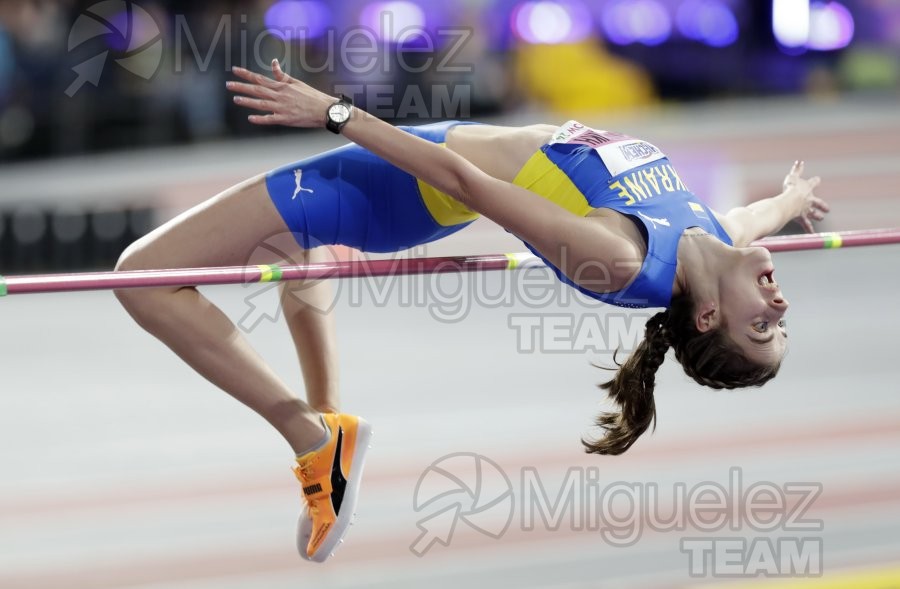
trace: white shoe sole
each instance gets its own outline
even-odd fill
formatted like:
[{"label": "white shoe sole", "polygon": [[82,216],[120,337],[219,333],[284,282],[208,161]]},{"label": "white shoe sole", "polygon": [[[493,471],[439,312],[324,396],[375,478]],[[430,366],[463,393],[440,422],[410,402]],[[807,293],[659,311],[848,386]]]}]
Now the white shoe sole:
[{"label": "white shoe sole", "polygon": [[328,533],[325,540],[316,553],[311,557],[307,555],[307,548],[312,532],[312,520],[306,511],[300,515],[297,527],[297,548],[301,557],[306,560],[321,563],[328,559],[342,542],[353,521],[355,515],[360,483],[364,472],[365,461],[373,434],[370,424],[359,418],[356,446],[353,456],[354,471],[348,478],[342,505],[334,526]]}]

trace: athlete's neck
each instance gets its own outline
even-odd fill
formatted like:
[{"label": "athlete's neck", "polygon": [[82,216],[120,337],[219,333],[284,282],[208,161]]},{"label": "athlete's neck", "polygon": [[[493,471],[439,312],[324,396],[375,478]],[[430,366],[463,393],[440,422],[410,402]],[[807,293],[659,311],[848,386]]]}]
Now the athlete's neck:
[{"label": "athlete's neck", "polygon": [[691,292],[695,301],[717,301],[719,296],[719,284],[718,279],[733,262],[730,254],[733,249],[715,237],[698,228],[690,228],[685,230],[679,242],[677,257],[676,275],[672,293],[677,295],[687,292]]}]

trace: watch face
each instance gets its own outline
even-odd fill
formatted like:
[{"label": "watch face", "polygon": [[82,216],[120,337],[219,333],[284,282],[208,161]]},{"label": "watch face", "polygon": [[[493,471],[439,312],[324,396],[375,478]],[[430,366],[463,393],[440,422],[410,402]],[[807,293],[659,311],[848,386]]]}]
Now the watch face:
[{"label": "watch face", "polygon": [[334,104],[329,109],[328,113],[331,120],[339,124],[346,122],[350,116],[350,109],[344,104]]}]

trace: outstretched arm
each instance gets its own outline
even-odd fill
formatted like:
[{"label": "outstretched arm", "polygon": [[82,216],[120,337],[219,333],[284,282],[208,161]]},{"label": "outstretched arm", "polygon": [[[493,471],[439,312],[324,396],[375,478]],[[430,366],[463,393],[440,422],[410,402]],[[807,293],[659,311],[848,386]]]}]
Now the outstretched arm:
[{"label": "outstretched arm", "polygon": [[736,247],[745,246],[756,240],[777,232],[794,218],[809,232],[814,232],[812,221],[821,221],[829,210],[828,204],[814,195],[813,191],[820,183],[819,176],[808,179],[802,178],[804,163],[799,161],[794,164],[784,181],[782,194],[752,203],[746,206],[734,208],[724,215],[716,214],[717,218],[732,238]]},{"label": "outstretched arm", "polygon": [[[414,176],[421,179],[496,222],[532,245],[573,280],[592,290],[618,290],[631,276],[610,274],[629,272],[613,262],[630,257],[629,243],[600,224],[588,221],[525,189],[489,176],[456,153],[396,128],[355,107],[352,116],[342,131],[346,137]],[[336,99],[284,74],[277,62],[273,62],[273,79],[235,67],[235,74],[249,83],[229,82],[228,88],[243,95],[235,97],[235,103],[271,114],[249,116],[250,121],[257,124],[305,127],[324,127],[326,110]]]}]

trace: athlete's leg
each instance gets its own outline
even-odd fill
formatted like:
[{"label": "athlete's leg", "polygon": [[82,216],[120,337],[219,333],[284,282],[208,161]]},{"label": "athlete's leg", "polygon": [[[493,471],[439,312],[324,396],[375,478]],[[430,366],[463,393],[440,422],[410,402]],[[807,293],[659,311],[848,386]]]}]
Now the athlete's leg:
[{"label": "athlete's leg", "polygon": [[[280,432],[298,454],[320,443],[325,434],[318,412],[299,399],[251,347],[233,323],[193,287],[181,288],[159,288],[116,291],[116,296],[139,324],[163,342],[200,374],[264,417]],[[274,234],[287,232],[287,227],[269,198],[264,177],[260,176],[233,187],[177,217],[131,245],[123,254],[117,266],[117,270],[239,265],[245,264],[262,240]]]},{"label": "athlete's leg", "polygon": [[[429,188],[421,196],[415,179],[359,147],[351,145],[272,171],[268,179],[269,192],[284,219],[289,219],[296,238],[308,248],[295,253],[290,243],[293,239],[281,240],[274,249],[285,252],[289,264],[302,264],[333,260],[325,247],[317,247],[316,237],[370,251],[395,251],[430,241],[458,230],[471,219],[451,204],[449,198]],[[282,305],[303,372],[309,405],[321,411],[337,412],[339,405],[337,355],[332,315],[322,312],[333,303],[330,286],[326,281],[313,284],[295,281],[280,284]],[[434,142],[443,142],[449,130],[459,122],[446,122],[406,128],[409,132]],[[431,216],[430,209],[440,211],[442,226]]]},{"label": "athlete's leg", "polygon": [[[305,385],[307,401],[313,408],[324,413],[339,413],[338,356],[333,314],[329,311],[334,298],[329,280],[315,281],[287,281],[279,284],[282,309],[295,346],[302,370]],[[298,254],[291,256],[289,262],[293,264],[303,264],[333,261],[327,254],[326,245],[308,250],[300,250]]]}]

